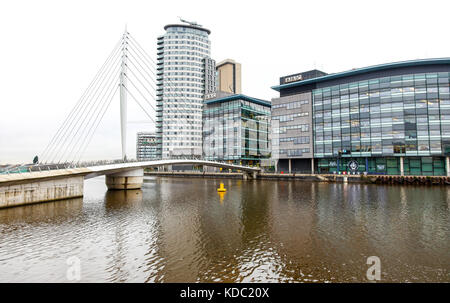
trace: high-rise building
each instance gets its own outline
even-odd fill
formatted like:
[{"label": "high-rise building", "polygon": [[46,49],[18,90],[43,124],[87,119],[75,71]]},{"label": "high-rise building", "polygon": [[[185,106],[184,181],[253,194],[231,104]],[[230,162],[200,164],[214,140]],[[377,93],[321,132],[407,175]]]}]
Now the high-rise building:
[{"label": "high-rise building", "polygon": [[158,158],[157,149],[157,140],[156,135],[155,133],[145,132],[138,132],[137,134],[136,147],[136,156],[138,161],[154,160]]},{"label": "high-rise building", "polygon": [[233,94],[241,94],[242,91],[241,86],[241,64],[234,61],[235,60],[227,59],[220,62],[216,65],[217,75],[217,91],[227,92]]},{"label": "high-rise building", "polygon": [[207,57],[208,58],[204,58],[204,64],[205,80],[204,87],[205,91],[205,95],[207,95],[212,94],[216,92],[216,64],[214,59]]},{"label": "high-rise building", "polygon": [[202,106],[205,92],[211,89],[210,82],[214,83],[215,79],[207,77],[206,72],[214,66],[214,62],[209,60],[210,52],[209,30],[195,23],[182,20],[186,24],[170,24],[165,26],[166,33],[157,38],[157,80],[156,121],[158,152],[162,158],[179,157],[202,157]]}]

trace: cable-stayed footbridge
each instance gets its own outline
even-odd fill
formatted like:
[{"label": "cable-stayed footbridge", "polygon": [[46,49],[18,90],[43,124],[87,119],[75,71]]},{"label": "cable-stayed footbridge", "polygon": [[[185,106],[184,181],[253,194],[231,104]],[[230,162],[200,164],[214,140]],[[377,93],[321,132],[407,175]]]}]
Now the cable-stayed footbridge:
[{"label": "cable-stayed footbridge", "polygon": [[[145,168],[184,164],[219,167],[227,169],[239,170],[252,178],[259,172],[259,168],[198,159],[162,159],[139,162],[128,159],[126,145],[127,137],[127,111],[129,98],[136,103],[149,120],[154,123],[156,95],[157,80],[162,82],[174,95],[179,103],[189,103],[177,84],[167,79],[158,79],[155,71],[156,63],[132,35],[126,30],[123,34],[94,78],[39,156],[39,161],[31,165],[18,165],[0,171],[0,208],[5,207],[82,196],[84,179],[106,174],[106,183],[109,189],[139,189],[143,183],[143,174]],[[111,106],[117,94],[119,95],[120,109],[120,137],[122,157],[120,160],[101,160],[88,162],[83,161],[86,151],[106,113]],[[190,123],[188,118],[178,119],[177,123],[184,124]],[[170,108],[174,113],[179,111],[175,108]]]}]

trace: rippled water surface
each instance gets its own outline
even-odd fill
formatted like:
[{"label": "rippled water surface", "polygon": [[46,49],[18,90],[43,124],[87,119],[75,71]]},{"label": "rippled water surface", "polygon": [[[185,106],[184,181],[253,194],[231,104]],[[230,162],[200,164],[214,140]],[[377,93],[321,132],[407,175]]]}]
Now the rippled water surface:
[{"label": "rippled water surface", "polygon": [[[450,282],[450,187],[422,187],[316,183],[297,181],[253,181],[182,178],[156,178],[148,177],[142,190],[120,191],[107,191],[102,177],[86,181],[84,198],[0,210],[0,282],[67,282],[68,258],[74,256],[81,261],[81,282],[254,282],[366,282],[367,260],[368,256],[378,256],[381,261],[382,281],[441,281]],[[228,192],[221,196],[215,191],[222,180]]]}]

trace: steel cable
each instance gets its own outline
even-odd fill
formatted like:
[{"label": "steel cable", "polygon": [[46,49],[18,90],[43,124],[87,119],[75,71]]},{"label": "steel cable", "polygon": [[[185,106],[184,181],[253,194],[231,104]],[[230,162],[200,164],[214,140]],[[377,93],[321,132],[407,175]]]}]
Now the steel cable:
[{"label": "steel cable", "polygon": [[48,154],[50,146],[60,137],[65,130],[68,123],[72,118],[74,113],[76,113],[80,105],[84,102],[85,98],[90,90],[94,85],[103,71],[106,66],[110,61],[113,56],[121,43],[121,38],[113,49],[110,54],[96,74],[86,90],[84,92],[62,124],[50,141],[41,154],[41,159],[45,159]]}]

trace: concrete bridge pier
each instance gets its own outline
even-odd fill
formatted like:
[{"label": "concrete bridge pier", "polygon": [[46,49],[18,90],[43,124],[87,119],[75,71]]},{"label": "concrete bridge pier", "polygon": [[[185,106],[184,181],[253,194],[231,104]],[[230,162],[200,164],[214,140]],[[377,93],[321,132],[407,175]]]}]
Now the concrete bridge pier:
[{"label": "concrete bridge pier", "polygon": [[144,172],[143,168],[137,168],[139,169],[130,170],[108,175],[106,175],[106,184],[109,190],[120,190],[139,189],[142,187],[143,181]]},{"label": "concrete bridge pier", "polygon": [[245,172],[244,170],[242,177],[243,175],[243,180],[246,180],[257,179],[258,175],[258,172]]}]

